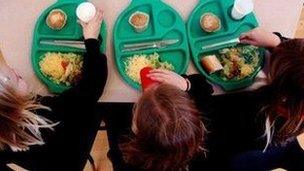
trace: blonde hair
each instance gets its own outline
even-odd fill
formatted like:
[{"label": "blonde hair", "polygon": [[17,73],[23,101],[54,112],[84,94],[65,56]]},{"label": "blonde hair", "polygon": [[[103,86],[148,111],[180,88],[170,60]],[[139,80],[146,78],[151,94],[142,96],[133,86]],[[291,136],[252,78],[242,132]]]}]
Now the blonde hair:
[{"label": "blonde hair", "polygon": [[11,85],[4,81],[0,80],[0,150],[9,147],[14,151],[19,150],[27,150],[30,145],[40,145],[44,144],[43,138],[42,138],[40,130],[42,128],[47,128],[51,129],[55,125],[49,120],[45,118],[34,113],[34,111],[39,109],[50,110],[49,108],[38,103],[36,101],[33,95],[30,94],[26,95],[22,95]]}]

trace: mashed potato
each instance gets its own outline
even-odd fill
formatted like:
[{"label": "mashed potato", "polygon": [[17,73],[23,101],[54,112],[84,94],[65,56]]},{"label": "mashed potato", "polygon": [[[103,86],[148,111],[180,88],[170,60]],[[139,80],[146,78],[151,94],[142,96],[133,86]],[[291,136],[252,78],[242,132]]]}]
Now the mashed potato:
[{"label": "mashed potato", "polygon": [[159,55],[156,53],[148,55],[143,54],[141,55],[135,55],[131,57],[130,58],[129,56],[125,62],[125,71],[128,76],[134,81],[140,84],[140,72],[142,68],[149,67],[156,68],[168,70],[174,70],[174,66],[171,64],[167,62],[160,62],[159,59]]},{"label": "mashed potato", "polygon": [[45,54],[43,59],[39,62],[40,69],[43,74],[48,77],[53,81],[58,84],[62,84],[69,85],[76,83],[79,79],[81,75],[82,65],[82,58],[80,55],[72,53],[53,53],[49,52]]}]

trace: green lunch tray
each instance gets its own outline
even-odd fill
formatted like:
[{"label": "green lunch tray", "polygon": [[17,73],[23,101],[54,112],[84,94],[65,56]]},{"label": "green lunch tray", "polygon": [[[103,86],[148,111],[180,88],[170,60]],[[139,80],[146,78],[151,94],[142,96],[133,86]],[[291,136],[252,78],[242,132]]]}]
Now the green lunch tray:
[{"label": "green lunch tray", "polygon": [[[136,89],[140,89],[140,85],[129,78],[125,72],[125,65],[124,61],[128,58],[136,54],[150,54],[156,52],[160,54],[160,59],[162,62],[166,61],[173,64],[176,73],[181,74],[185,73],[187,69],[190,59],[188,43],[185,24],[179,14],[172,8],[160,0],[132,0],[129,6],[121,13],[116,22],[114,28],[113,34],[114,46],[115,60],[117,68],[120,74],[125,81],[131,86]],[[164,40],[168,39],[179,39],[179,42],[173,45],[164,48],[154,49],[150,49],[137,51],[127,52],[123,52],[123,45],[128,44]],[[149,14],[150,18],[149,22],[148,27],[145,31],[141,33],[137,33],[134,29],[129,23],[129,19],[132,14],[137,11],[143,12]]]},{"label": "green lunch tray", "polygon": [[[250,85],[254,82],[256,76],[261,69],[264,62],[265,50],[261,48],[259,49],[260,53],[260,61],[258,66],[255,70],[253,74],[243,79],[239,80],[223,80],[217,73],[211,74],[207,73],[203,68],[201,64],[201,57],[207,55],[217,55],[219,50],[227,47],[238,46],[236,45],[227,45],[221,46],[211,49],[206,50],[202,50],[202,47],[205,46],[225,41],[237,38],[243,33],[251,30],[259,26],[255,16],[252,12],[241,20],[234,20],[230,14],[235,0],[200,0],[197,6],[193,11],[189,18],[187,25],[187,33],[189,40],[190,47],[192,55],[193,62],[200,73],[204,75],[207,79],[213,83],[220,85],[225,91],[230,91],[239,89],[244,88]],[[206,13],[212,13],[219,17],[221,21],[221,29],[213,33],[208,33],[202,30],[200,26],[200,17]]]},{"label": "green lunch tray", "polygon": [[[32,64],[34,71],[37,76],[48,88],[50,92],[55,93],[60,93],[70,88],[72,86],[67,86],[64,84],[58,84],[54,82],[48,77],[43,74],[40,70],[39,61],[43,59],[46,52],[56,52],[67,53],[71,52],[83,55],[85,51],[80,49],[67,47],[56,46],[40,44],[40,40],[83,40],[83,35],[81,26],[77,22],[76,9],[79,4],[87,0],[58,0],[57,2],[46,9],[40,16],[36,24],[34,32],[32,48],[32,54],[31,56],[32,60]],[[67,14],[67,20],[66,24],[63,29],[59,30],[53,30],[47,26],[46,22],[45,22],[49,12],[54,9],[60,9]],[[104,21],[101,27],[100,34],[103,40],[103,42],[100,47],[101,52],[105,52],[106,46],[106,34],[107,36],[106,25]]]}]

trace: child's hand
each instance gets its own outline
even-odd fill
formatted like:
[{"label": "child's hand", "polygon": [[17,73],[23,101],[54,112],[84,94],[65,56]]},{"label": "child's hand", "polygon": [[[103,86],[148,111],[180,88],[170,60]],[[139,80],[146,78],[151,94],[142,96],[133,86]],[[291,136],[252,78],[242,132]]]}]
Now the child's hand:
[{"label": "child's hand", "polygon": [[149,72],[151,73],[146,76],[153,80],[158,82],[163,83],[169,84],[177,87],[184,91],[188,90],[187,89],[187,83],[186,79],[179,75],[174,72],[165,70],[155,69]]},{"label": "child's hand", "polygon": [[103,16],[104,14],[102,10],[97,10],[97,12],[93,19],[92,19],[87,23],[81,22],[83,21],[78,21],[82,27],[83,29],[83,33],[84,39],[98,39],[99,34],[100,32],[100,28],[103,20]]},{"label": "child's hand", "polygon": [[260,28],[257,28],[241,35],[240,38],[241,43],[248,44],[260,47],[269,48],[273,48],[279,45],[281,42],[280,38],[276,35],[270,32],[268,32]]}]

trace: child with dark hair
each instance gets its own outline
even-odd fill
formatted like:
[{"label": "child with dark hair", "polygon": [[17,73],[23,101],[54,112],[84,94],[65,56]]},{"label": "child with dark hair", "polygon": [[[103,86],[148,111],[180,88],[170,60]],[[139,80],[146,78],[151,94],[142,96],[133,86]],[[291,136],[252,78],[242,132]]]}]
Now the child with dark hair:
[{"label": "child with dark hair", "polygon": [[[304,70],[304,45],[303,40],[288,40],[277,34],[270,33],[260,29],[256,29],[239,37],[241,42],[272,49],[269,79],[269,84],[254,91],[249,91],[213,96],[212,86],[200,75],[180,76],[171,71],[154,70],[150,71],[149,78],[160,83],[151,87],[151,89],[144,92],[134,109],[132,123],[132,110],[115,111],[120,113],[122,117],[129,117],[124,124],[115,124],[114,114],[108,116],[107,122],[110,145],[110,154],[115,170],[158,170],[162,171],[173,170],[269,170],[280,167],[290,170],[303,170],[304,164],[303,136],[304,92],[303,82]],[[257,156],[265,159],[272,155],[271,159],[261,163],[254,155],[246,155],[235,158],[233,157],[251,150],[257,150],[261,152]],[[193,100],[197,107],[192,105],[189,98]],[[127,139],[122,139],[125,134],[129,135]],[[119,140],[123,140],[120,147]],[[131,126],[136,129],[131,130]],[[193,112],[197,110],[202,112]],[[201,123],[196,120],[200,119]]]}]

